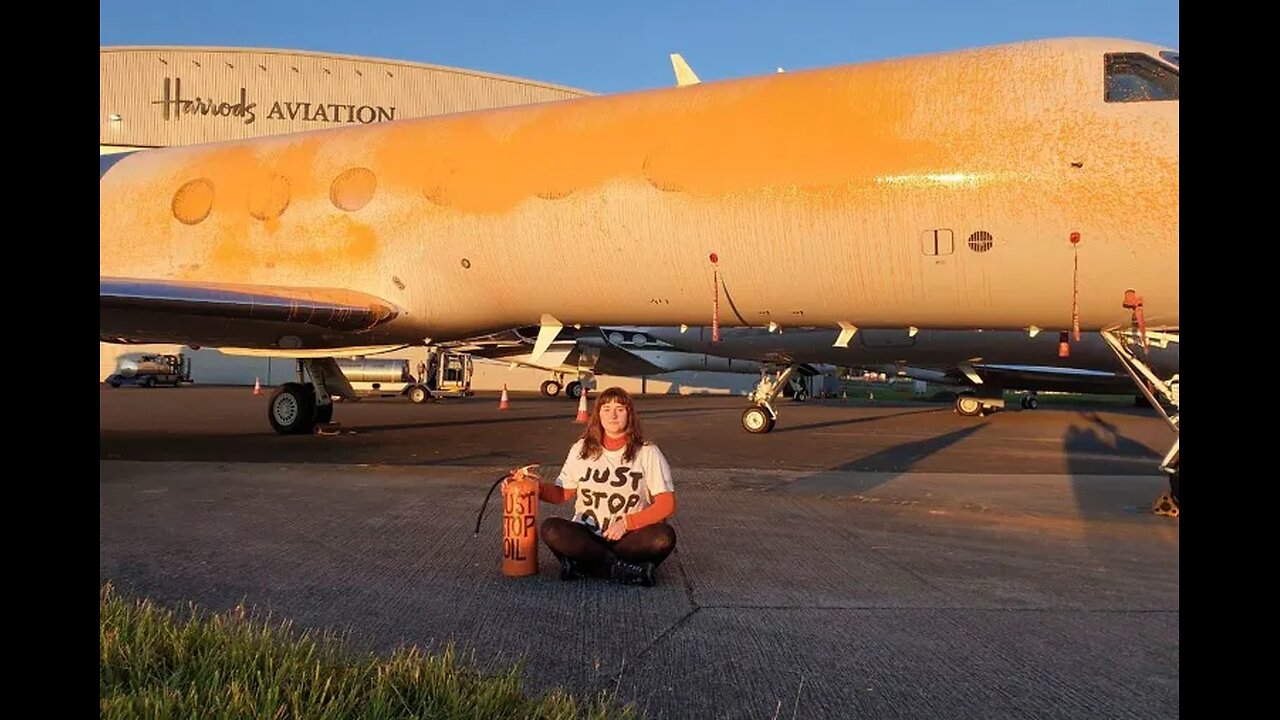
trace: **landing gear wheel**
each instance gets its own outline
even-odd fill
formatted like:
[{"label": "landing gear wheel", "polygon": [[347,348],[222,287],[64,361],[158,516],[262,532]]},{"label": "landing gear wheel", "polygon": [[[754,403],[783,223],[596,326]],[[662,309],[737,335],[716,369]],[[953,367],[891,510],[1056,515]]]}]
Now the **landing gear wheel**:
[{"label": "landing gear wheel", "polygon": [[1024,409],[1030,410],[1034,410],[1038,408],[1038,399],[1034,397],[1025,397],[1021,399],[1021,404]]},{"label": "landing gear wheel", "polygon": [[582,384],[578,381],[572,381],[565,386],[564,390],[567,397],[572,400],[578,400],[581,396],[583,391]]},{"label": "landing gear wheel", "polygon": [[747,432],[754,434],[761,434],[771,432],[775,425],[775,420],[766,409],[760,406],[754,406],[744,411],[741,421],[744,428]]},{"label": "landing gear wheel", "polygon": [[562,389],[560,384],[553,380],[545,380],[540,387],[541,393],[545,396],[550,397],[554,397],[558,395]]},{"label": "landing gear wheel", "polygon": [[975,417],[981,414],[982,410],[982,404],[975,396],[969,393],[957,395],[955,402],[955,411],[962,416],[969,417]]},{"label": "landing gear wheel", "polygon": [[429,398],[429,394],[426,389],[426,388],[420,385],[415,385],[410,388],[407,394],[408,398],[412,403],[419,404],[423,403]]},{"label": "landing gear wheel", "polygon": [[800,388],[795,391],[792,398],[794,402],[805,402],[809,397],[808,391],[804,388]]},{"label": "landing gear wheel", "polygon": [[293,382],[282,384],[272,395],[268,404],[268,419],[278,434],[306,434],[311,432],[315,426],[317,409],[313,388],[309,385]]},{"label": "landing gear wheel", "polygon": [[328,404],[318,405],[316,409],[315,422],[318,424],[328,423],[332,421],[334,407],[332,403]]}]

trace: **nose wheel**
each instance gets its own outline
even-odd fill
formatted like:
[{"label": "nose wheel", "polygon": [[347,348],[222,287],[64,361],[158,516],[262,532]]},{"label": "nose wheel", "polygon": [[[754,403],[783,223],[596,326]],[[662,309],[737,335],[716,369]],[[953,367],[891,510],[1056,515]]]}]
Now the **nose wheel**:
[{"label": "nose wheel", "polygon": [[767,408],[760,406],[753,406],[744,411],[741,419],[743,427],[748,433],[757,434],[761,434],[771,432],[775,425],[776,421]]},{"label": "nose wheel", "polygon": [[777,414],[772,405],[773,401],[786,385],[797,368],[799,364],[791,364],[775,379],[770,378],[767,372],[762,372],[761,380],[749,398],[753,404],[742,414],[742,426],[750,434],[762,434],[771,432],[776,424]]}]

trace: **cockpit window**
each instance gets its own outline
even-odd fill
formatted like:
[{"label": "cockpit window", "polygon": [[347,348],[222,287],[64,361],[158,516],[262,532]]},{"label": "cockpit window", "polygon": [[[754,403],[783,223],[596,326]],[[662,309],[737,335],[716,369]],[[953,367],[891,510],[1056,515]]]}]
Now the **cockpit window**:
[{"label": "cockpit window", "polygon": [[1106,80],[1105,89],[1105,101],[1111,102],[1175,101],[1179,99],[1179,77],[1177,71],[1159,62],[1151,56],[1139,53],[1117,53],[1105,55]]},{"label": "cockpit window", "polygon": [[1162,59],[1176,67],[1180,67],[1179,62],[1179,57],[1180,53],[1176,51],[1161,51],[1159,54]]}]

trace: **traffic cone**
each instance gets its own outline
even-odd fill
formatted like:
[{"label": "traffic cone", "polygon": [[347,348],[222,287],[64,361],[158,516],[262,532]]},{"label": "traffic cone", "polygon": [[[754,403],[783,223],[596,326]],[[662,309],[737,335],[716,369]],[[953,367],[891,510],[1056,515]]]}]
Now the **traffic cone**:
[{"label": "traffic cone", "polygon": [[499,410],[509,410],[509,401],[507,389],[506,384],[504,383],[499,405]]},{"label": "traffic cone", "polygon": [[253,391],[253,395],[257,396],[261,396],[263,393],[261,387],[259,378],[255,376],[255,382]]},{"label": "traffic cone", "polygon": [[575,423],[580,424],[586,424],[589,419],[589,414],[587,408],[586,390],[582,390],[575,420]]}]

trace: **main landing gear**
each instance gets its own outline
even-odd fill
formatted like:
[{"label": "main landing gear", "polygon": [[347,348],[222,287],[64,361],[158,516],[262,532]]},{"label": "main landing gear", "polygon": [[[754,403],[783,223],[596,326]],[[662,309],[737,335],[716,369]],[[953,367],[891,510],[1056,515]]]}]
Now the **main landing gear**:
[{"label": "main landing gear", "polygon": [[563,389],[566,397],[571,400],[578,400],[586,389],[585,376],[580,376],[580,379],[564,383],[565,373],[556,372],[554,378],[544,381],[540,387],[541,393],[547,397],[556,397]]},{"label": "main landing gear", "polygon": [[[310,434],[318,424],[326,424],[332,421],[334,407],[331,396],[339,396],[353,401],[357,399],[353,390],[333,358],[299,359],[297,373],[300,382],[284,383],[273,392],[268,403],[268,420],[278,434]],[[309,382],[303,382],[304,377],[309,377]]]},{"label": "main landing gear", "polygon": [[565,374],[560,372],[553,373],[553,378],[545,381],[541,384],[540,389],[541,393],[547,397],[556,397],[564,387],[564,380]]},{"label": "main landing gear", "polygon": [[[1004,390],[986,383],[975,386],[971,389],[960,392],[956,397],[954,402],[955,412],[963,417],[976,417],[985,416],[1003,410],[1005,405]],[[1023,397],[1023,407],[1029,409],[1026,403],[1028,398]],[[1032,396],[1032,400],[1038,404]]]}]

